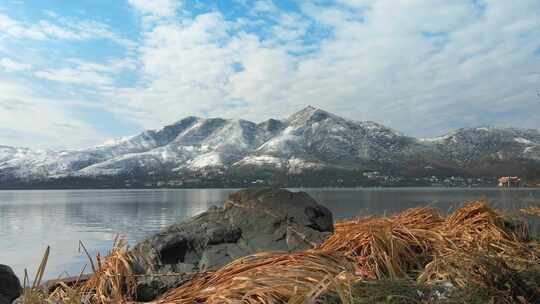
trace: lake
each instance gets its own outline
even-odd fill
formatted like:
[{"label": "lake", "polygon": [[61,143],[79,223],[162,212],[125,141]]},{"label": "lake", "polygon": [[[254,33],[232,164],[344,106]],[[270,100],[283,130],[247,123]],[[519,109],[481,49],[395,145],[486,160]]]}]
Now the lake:
[{"label": "lake", "polygon": [[[46,246],[51,245],[51,253],[45,277],[49,279],[63,274],[76,275],[87,261],[84,255],[78,251],[78,244],[81,239],[92,255],[99,251],[105,253],[118,234],[125,236],[132,244],[148,235],[184,218],[190,217],[203,212],[213,205],[220,205],[234,189],[157,189],[155,190],[92,190],[0,191],[0,263],[12,266],[18,275],[22,276],[25,266],[33,274],[39,264]],[[354,189],[302,189],[333,211],[335,219],[351,218],[359,215],[391,213],[413,207],[429,204],[445,212],[455,209],[463,202],[484,198],[488,198],[495,207],[510,210],[525,206],[540,206],[540,189],[472,189],[438,188],[356,188]],[[539,223],[533,222],[535,233],[540,233]]]}]

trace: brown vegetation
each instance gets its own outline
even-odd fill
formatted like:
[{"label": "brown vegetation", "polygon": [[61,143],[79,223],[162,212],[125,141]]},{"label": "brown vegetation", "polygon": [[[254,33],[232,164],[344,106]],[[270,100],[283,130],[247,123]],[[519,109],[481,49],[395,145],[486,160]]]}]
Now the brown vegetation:
[{"label": "brown vegetation", "polygon": [[524,208],[520,209],[521,212],[528,215],[536,216],[540,216],[540,207],[527,207],[529,208]]},{"label": "brown vegetation", "polygon": [[[190,282],[170,291],[154,303],[220,303],[262,303],[465,303],[540,303],[540,245],[528,234],[527,225],[493,210],[483,201],[470,203],[446,217],[441,216],[436,209],[427,207],[411,209],[389,217],[369,217],[337,223],[334,234],[319,247],[300,253],[262,253],[239,259],[214,272],[197,274]],[[130,266],[131,259],[123,243],[116,245],[107,257],[98,259],[94,277],[78,287],[61,286],[48,297],[55,300],[72,299],[78,304],[83,296],[90,303],[121,303],[132,299],[134,281]],[[25,303],[48,303],[31,301]]]},{"label": "brown vegetation", "polygon": [[286,253],[262,253],[239,259],[213,273],[205,274],[174,290],[165,295],[158,303],[190,304],[195,303],[289,303],[294,299],[300,300],[315,299],[337,280],[344,280],[353,272],[353,263],[343,256],[335,253],[310,250],[303,252],[290,254]]}]

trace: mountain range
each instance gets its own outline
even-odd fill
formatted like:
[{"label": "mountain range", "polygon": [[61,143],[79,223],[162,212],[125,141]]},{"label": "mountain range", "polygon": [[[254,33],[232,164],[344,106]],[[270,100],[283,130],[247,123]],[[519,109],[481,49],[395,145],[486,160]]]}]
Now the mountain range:
[{"label": "mountain range", "polygon": [[463,128],[435,138],[415,138],[407,136],[375,122],[349,120],[320,109],[309,106],[283,120],[270,119],[260,123],[234,119],[188,117],[159,129],[146,131],[133,136],[110,141],[100,145],[84,149],[56,151],[0,146],[0,185],[34,184],[48,182],[78,180],[105,181],[154,180],[158,179],[199,180],[209,179],[221,181],[233,176],[238,179],[263,179],[278,175],[290,177],[299,176],[311,179],[325,175],[334,177],[345,176],[349,177],[372,172],[393,176],[480,176],[521,175],[536,178],[540,175],[540,131],[534,130],[487,127]]}]

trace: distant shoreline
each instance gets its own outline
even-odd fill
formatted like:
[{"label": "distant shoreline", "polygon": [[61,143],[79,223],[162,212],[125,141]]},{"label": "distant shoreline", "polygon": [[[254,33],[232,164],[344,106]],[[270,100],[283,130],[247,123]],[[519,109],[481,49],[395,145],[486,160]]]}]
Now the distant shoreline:
[{"label": "distant shoreline", "polygon": [[[384,189],[388,190],[395,189],[404,190],[408,189],[412,190],[417,189],[437,189],[460,190],[493,190],[497,189],[503,191],[526,190],[540,190],[540,187],[535,186],[519,187],[508,188],[493,186],[463,187],[455,186],[456,187],[433,186],[383,186],[371,187],[373,186],[365,187],[286,187],[283,188],[297,190],[303,190],[318,189],[322,190],[326,189],[339,190],[362,190],[360,189],[371,190]],[[22,191],[26,190],[30,191],[49,190],[208,190],[212,189],[233,190],[244,189],[241,187],[134,187],[130,188],[124,187],[101,187],[103,188],[91,187],[86,188],[78,187],[56,187],[52,188],[28,187],[10,187],[2,188],[0,185],[0,191]]]}]

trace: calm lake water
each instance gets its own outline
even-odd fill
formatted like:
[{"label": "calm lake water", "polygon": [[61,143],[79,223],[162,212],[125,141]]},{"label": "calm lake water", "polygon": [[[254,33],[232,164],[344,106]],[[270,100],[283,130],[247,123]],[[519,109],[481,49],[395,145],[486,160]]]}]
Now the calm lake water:
[{"label": "calm lake water", "polygon": [[[111,245],[116,235],[123,235],[132,243],[177,221],[203,212],[213,205],[221,205],[228,195],[236,190],[228,189],[163,189],[158,190],[66,190],[34,191],[0,191],[0,263],[12,266],[17,273],[22,276],[25,266],[33,274],[47,245],[51,245],[51,253],[45,278],[55,278],[64,271],[71,275],[77,275],[81,268],[86,262],[86,258],[78,250],[78,243],[81,239],[93,255],[98,251],[105,252]],[[420,205],[430,204],[446,212],[459,207],[462,202],[485,198],[489,199],[497,208],[510,210],[525,206],[540,206],[540,189],[466,189],[444,188],[400,188],[392,189],[384,188],[366,189],[302,189],[332,210],[336,219],[352,218],[359,215],[391,213]],[[535,221],[533,228],[538,234],[540,227]]]}]

